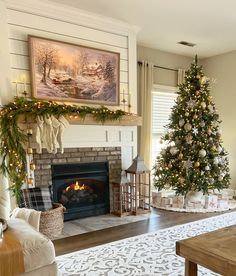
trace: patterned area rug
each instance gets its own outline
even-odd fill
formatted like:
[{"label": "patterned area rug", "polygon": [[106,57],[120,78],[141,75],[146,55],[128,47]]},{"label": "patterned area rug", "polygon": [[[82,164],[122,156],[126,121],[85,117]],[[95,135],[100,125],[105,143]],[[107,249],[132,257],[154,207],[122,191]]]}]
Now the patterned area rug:
[{"label": "patterned area rug", "polygon": [[[158,232],[149,233],[91,248],[60,256],[56,258],[58,264],[60,275],[81,276],[128,276],[132,275],[139,276],[184,276],[184,259],[175,255],[175,241],[194,236],[228,226],[236,224],[236,212],[232,212],[214,217],[201,220],[157,231]],[[219,275],[201,267],[200,266],[198,275],[204,276],[208,275],[212,276]]]}]

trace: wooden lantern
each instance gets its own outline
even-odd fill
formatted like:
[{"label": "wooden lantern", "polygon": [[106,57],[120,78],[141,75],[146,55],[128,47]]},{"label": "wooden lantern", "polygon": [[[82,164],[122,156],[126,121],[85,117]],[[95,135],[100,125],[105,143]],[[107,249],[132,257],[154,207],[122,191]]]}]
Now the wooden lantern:
[{"label": "wooden lantern", "polygon": [[122,171],[120,181],[112,183],[113,204],[113,214],[121,217],[122,216],[132,215],[132,208],[131,204],[132,200],[132,189],[131,185],[128,180],[124,171]]},{"label": "wooden lantern", "polygon": [[143,160],[138,156],[133,160],[133,161],[132,165],[126,170],[127,177],[130,181],[131,187],[132,192],[133,190],[133,195],[131,200],[132,212],[134,215],[151,212],[150,211],[151,197],[151,178],[150,180],[151,175],[150,171],[145,165]]}]

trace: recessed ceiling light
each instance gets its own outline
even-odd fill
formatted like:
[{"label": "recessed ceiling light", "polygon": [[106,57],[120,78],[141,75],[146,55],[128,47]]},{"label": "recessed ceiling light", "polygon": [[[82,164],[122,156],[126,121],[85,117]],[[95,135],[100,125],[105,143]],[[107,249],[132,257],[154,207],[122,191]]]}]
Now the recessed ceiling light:
[{"label": "recessed ceiling light", "polygon": [[179,41],[181,42],[177,42],[177,44],[180,44],[185,46],[192,47],[196,46],[196,44],[190,42],[184,41]]}]

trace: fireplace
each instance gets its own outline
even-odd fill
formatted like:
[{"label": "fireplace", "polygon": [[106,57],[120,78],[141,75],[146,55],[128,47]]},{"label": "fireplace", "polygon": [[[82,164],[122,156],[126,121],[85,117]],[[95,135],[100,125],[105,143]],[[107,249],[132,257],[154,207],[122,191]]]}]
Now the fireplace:
[{"label": "fireplace", "polygon": [[65,220],[69,220],[91,216],[99,215],[109,213],[110,209],[109,184],[109,166],[107,161],[105,162],[74,163],[59,164],[51,165],[52,179],[53,201],[61,203],[65,206],[66,210],[65,216]]}]

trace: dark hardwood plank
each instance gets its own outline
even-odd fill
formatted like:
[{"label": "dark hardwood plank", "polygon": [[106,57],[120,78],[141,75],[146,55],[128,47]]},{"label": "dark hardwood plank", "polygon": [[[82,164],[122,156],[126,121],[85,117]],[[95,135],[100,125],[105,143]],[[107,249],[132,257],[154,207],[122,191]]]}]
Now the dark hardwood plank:
[{"label": "dark hardwood plank", "polygon": [[153,208],[152,212],[157,214],[160,216],[145,220],[100,230],[86,233],[61,239],[53,241],[55,248],[57,256],[91,247],[96,246],[118,240],[146,233],[155,231],[173,226],[190,222],[218,215],[223,213],[186,213],[174,212],[162,210],[158,210]]}]

